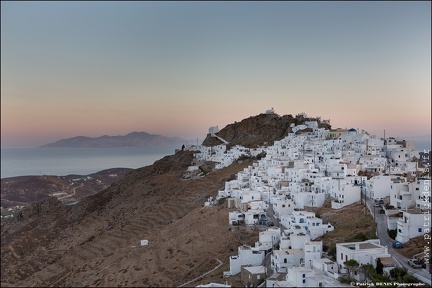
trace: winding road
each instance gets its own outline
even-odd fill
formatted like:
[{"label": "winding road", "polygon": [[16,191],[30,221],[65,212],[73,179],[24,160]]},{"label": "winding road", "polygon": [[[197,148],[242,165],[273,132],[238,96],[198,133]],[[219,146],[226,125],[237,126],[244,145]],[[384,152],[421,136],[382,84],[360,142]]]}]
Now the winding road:
[{"label": "winding road", "polygon": [[65,196],[58,197],[58,200],[64,199],[70,197],[74,196],[76,192],[76,189],[84,186],[84,185],[82,182],[81,185],[77,187],[75,187],[71,190],[73,190],[73,193],[71,194],[69,194]]},{"label": "winding road", "polygon": [[415,269],[407,264],[408,259],[404,256],[398,253],[397,249],[392,247],[392,240],[389,236],[387,232],[387,219],[385,214],[380,214],[378,209],[375,209],[373,199],[368,199],[366,202],[369,210],[372,216],[374,217],[377,224],[377,235],[380,240],[381,245],[387,246],[389,255],[390,253],[396,262],[399,267],[403,267],[407,269],[413,276],[427,284],[431,286],[431,274],[425,269]]}]

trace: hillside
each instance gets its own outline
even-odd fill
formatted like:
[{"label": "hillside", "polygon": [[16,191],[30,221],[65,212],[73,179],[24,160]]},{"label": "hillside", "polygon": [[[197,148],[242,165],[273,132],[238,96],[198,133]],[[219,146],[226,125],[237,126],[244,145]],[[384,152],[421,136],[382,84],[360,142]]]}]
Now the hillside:
[{"label": "hillside", "polygon": [[[46,200],[27,207],[15,217],[14,222],[2,225],[1,247],[2,251],[1,282],[2,286],[14,285],[27,286],[85,286],[89,285],[102,286],[171,286],[180,285],[211,269],[218,264],[216,258],[226,262],[231,254],[237,252],[237,246],[246,243],[252,244],[257,239],[257,235],[245,232],[227,232],[228,209],[220,207],[201,209],[208,195],[215,195],[228,178],[251,163],[246,161],[212,173],[204,178],[193,180],[180,180],[182,173],[191,164],[193,152],[179,152],[172,156],[168,156],[156,162],[151,166],[138,169],[104,191],[83,199],[76,206],[64,206],[51,197]],[[139,247],[140,239],[149,239],[150,246]]]},{"label": "hillside", "polygon": [[[304,123],[307,121],[317,121],[320,128],[332,129],[330,125],[321,121],[319,118],[305,117],[302,115],[298,115],[294,117],[290,114],[281,116],[277,114],[261,114],[244,119],[240,122],[233,123],[228,125],[215,134],[229,142],[230,146],[240,145],[251,148],[267,144],[272,145],[274,141],[283,139],[286,136],[291,132],[291,124],[299,125]],[[205,146],[214,146],[222,143],[219,139],[212,137],[208,134],[202,144]]]},{"label": "hillside", "polygon": [[[252,159],[241,161],[197,179],[182,180],[182,175],[193,160],[194,151],[181,151],[157,161],[152,165],[135,170],[100,192],[85,198],[73,206],[65,206],[52,197],[33,204],[16,213],[11,222],[2,222],[1,233],[1,251],[2,255],[1,278],[1,287],[16,286],[122,286],[169,287],[182,285],[223,263],[217,271],[190,285],[197,285],[210,281],[224,282],[221,271],[229,270],[229,256],[237,254],[237,246],[244,244],[253,245],[258,239],[258,232],[245,229],[230,231],[228,227],[228,209],[225,202],[209,208],[202,208],[208,196],[215,196],[235,174],[253,163]],[[218,133],[233,145],[256,146],[278,139],[287,131],[290,121],[306,121],[289,116],[267,115],[258,115],[227,126]],[[149,240],[149,246],[140,246],[140,240]],[[213,138],[203,141],[212,146]],[[274,135],[266,140],[262,135]],[[229,282],[237,287],[239,283]]]},{"label": "hillside", "polygon": [[43,200],[44,199],[55,193],[62,193],[70,195],[65,197],[63,201],[73,201],[96,193],[108,187],[113,183],[123,178],[125,175],[134,170],[129,168],[113,168],[86,175],[76,175],[56,176],[52,175],[34,176],[22,176],[6,178],[1,178],[1,200],[3,209],[19,205],[19,206]]},{"label": "hillside", "polygon": [[180,145],[179,147],[187,141],[178,137],[169,137],[151,134],[144,132],[133,132],[123,136],[110,136],[106,135],[96,138],[80,136],[61,140],[41,146],[41,148],[103,148],[126,147],[142,147],[162,145]]}]

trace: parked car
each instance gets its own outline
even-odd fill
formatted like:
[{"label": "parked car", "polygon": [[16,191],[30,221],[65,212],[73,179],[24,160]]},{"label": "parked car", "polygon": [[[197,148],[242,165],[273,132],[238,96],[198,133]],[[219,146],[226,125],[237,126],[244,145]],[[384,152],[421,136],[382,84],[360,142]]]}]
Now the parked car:
[{"label": "parked car", "polygon": [[373,200],[376,202],[374,203],[383,204],[384,204],[384,199],[382,198],[377,198]]},{"label": "parked car", "polygon": [[409,259],[408,262],[408,264],[412,267],[417,269],[418,268],[422,268],[422,266],[421,262],[416,259]]},{"label": "parked car", "polygon": [[403,248],[403,244],[401,242],[397,241],[393,241],[392,243],[392,247],[397,249],[402,248]]},{"label": "parked car", "polygon": [[267,224],[268,227],[270,227],[274,226],[274,223],[272,221],[268,221]]}]

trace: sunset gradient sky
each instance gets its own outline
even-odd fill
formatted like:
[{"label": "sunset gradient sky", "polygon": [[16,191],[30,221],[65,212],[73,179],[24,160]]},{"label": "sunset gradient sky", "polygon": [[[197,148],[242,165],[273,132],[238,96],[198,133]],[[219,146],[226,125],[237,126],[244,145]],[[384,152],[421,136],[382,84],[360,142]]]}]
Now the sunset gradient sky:
[{"label": "sunset gradient sky", "polygon": [[218,125],[220,129],[229,124],[263,112],[273,106],[279,115],[305,113],[331,120],[332,127],[360,128],[379,135],[402,136],[426,135],[431,133],[431,2],[335,2],[1,2],[1,147],[30,147],[80,135],[94,137],[105,135],[124,135],[133,131],[141,131],[168,136],[178,136],[188,139],[204,138],[210,126]]}]

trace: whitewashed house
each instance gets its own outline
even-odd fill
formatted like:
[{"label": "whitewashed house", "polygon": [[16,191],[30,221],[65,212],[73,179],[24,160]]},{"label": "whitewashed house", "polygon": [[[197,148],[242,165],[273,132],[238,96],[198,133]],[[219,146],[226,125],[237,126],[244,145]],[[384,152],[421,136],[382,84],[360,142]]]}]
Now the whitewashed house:
[{"label": "whitewashed house", "polygon": [[255,243],[255,248],[256,248],[261,251],[267,251],[274,248],[272,247],[278,243],[279,243],[281,236],[281,232],[280,228],[276,227],[271,227],[265,231],[263,231],[259,232],[259,238],[258,242]]},{"label": "whitewashed house", "polygon": [[308,192],[308,197],[304,206],[309,207],[320,207],[324,205],[326,197],[325,193],[313,192]]},{"label": "whitewashed house", "polygon": [[254,210],[250,209],[250,210],[244,212],[245,218],[244,223],[247,225],[258,225],[259,221],[262,220],[266,220],[267,218],[265,211],[261,209]]},{"label": "whitewashed house", "polygon": [[417,208],[415,209],[407,209],[407,211],[402,210],[403,214],[402,219],[397,221],[397,233],[396,240],[402,243],[406,243],[411,239],[419,236],[423,236],[426,233],[430,233],[431,221],[431,215],[430,210],[427,212],[423,212]]},{"label": "whitewashed house", "polygon": [[265,253],[264,251],[254,250],[249,246],[239,246],[238,249],[238,255],[230,257],[230,269],[229,273],[225,273],[225,275],[235,275],[241,272],[241,267],[247,265],[261,265],[263,260],[264,260]]},{"label": "whitewashed house", "polygon": [[320,259],[316,259],[312,260],[312,268],[317,270],[322,271],[327,275],[331,275],[333,278],[337,278],[338,268],[338,267],[337,263],[330,260],[326,258],[318,258]]},{"label": "whitewashed house", "polygon": [[368,180],[366,180],[366,194],[368,198],[373,199],[381,198],[383,199],[388,196],[390,196],[390,193],[392,181],[393,176],[387,175],[377,175],[379,176],[375,176]]},{"label": "whitewashed house", "polygon": [[239,225],[244,224],[245,216],[243,212],[239,211],[233,211],[229,212],[229,225]]},{"label": "whitewashed house", "polygon": [[304,232],[299,230],[296,234],[305,233],[309,235],[312,240],[317,238],[321,236],[330,231],[334,231],[334,227],[330,224],[323,224],[322,219],[316,217],[315,214],[316,213],[304,211],[294,211],[290,214],[283,214],[280,223],[289,229],[295,229],[296,226],[304,228]]},{"label": "whitewashed house", "polygon": [[241,209],[239,210],[246,211],[248,208],[248,203],[254,201],[261,200],[261,194],[248,188],[244,188],[239,191],[237,195],[233,194],[232,192],[231,197],[235,198],[235,202],[236,208]]},{"label": "whitewashed house", "polygon": [[403,177],[399,177],[392,180],[390,187],[390,204],[396,208],[403,209],[410,207],[414,205],[418,208],[422,208],[422,206],[427,206],[426,203],[430,203],[430,197],[428,202],[426,197],[430,196],[430,191],[425,191],[425,187],[430,187],[430,178],[418,178],[413,182],[407,182],[407,179]]},{"label": "whitewashed house", "polygon": [[[337,279],[331,278],[333,277],[327,275],[322,271],[317,270],[305,267],[290,267],[286,276],[286,282],[283,283],[283,286],[279,286],[279,287],[352,287],[349,285],[340,283]],[[278,287],[278,286],[274,286],[274,287]]]},{"label": "whitewashed house", "polygon": [[285,196],[278,196],[273,199],[273,206],[272,206],[274,213],[275,217],[280,218],[282,214],[291,214],[294,210],[295,206],[293,200],[289,199]]},{"label": "whitewashed house", "polygon": [[304,244],[304,249],[303,247],[305,257],[304,260],[304,266],[307,267],[311,268],[312,266],[312,261],[316,259],[320,259],[322,256],[322,241],[306,241]]},{"label": "whitewashed house", "polygon": [[301,249],[285,249],[283,248],[278,250],[273,250],[271,257],[271,269],[278,273],[283,272],[287,273],[289,267],[299,266],[304,263],[304,251]]},{"label": "whitewashed house", "polygon": [[[417,178],[416,185],[420,186],[419,187],[415,186],[415,191],[420,191],[419,195],[414,194],[414,198],[417,198],[416,203],[416,207],[423,210],[428,210],[430,211],[432,207],[431,202],[432,202],[431,193],[431,179],[429,178]],[[418,190],[416,189],[419,188]]]},{"label": "whitewashed house", "polygon": [[334,230],[334,228],[330,223],[324,224],[322,219],[315,217],[308,217],[306,220],[307,225],[305,227],[307,234],[309,234],[312,240],[313,240],[325,234],[326,233]]},{"label": "whitewashed house", "polygon": [[[338,264],[339,268],[339,273],[347,273],[344,262],[352,259],[357,261],[360,266],[364,264],[370,264],[376,267],[377,259],[380,258],[386,258],[391,257],[386,246],[380,245],[379,239],[373,239],[360,242],[336,243],[336,260]],[[359,280],[359,274],[356,279]]]},{"label": "whitewashed house", "polygon": [[346,181],[342,179],[333,179],[331,188],[330,195],[334,199],[331,203],[331,207],[334,209],[339,209],[352,204],[361,200],[360,186],[354,184],[349,181]]},{"label": "whitewashed house", "polygon": [[300,226],[294,226],[283,231],[280,241],[280,248],[283,249],[304,249],[304,244],[309,241],[310,241],[310,237],[306,232],[305,228]]},{"label": "whitewashed house", "polygon": [[387,160],[385,157],[377,156],[372,156],[366,155],[368,156],[364,156],[360,157],[359,162],[363,167],[366,171],[381,173],[386,169],[387,165]]}]

